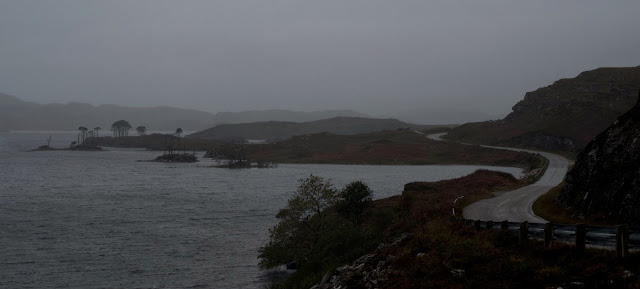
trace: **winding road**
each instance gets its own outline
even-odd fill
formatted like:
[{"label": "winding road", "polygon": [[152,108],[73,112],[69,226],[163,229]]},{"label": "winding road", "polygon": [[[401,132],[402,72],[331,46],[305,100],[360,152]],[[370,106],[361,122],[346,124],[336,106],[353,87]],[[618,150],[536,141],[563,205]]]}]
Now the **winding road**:
[{"label": "winding road", "polygon": [[[487,146],[482,146],[491,148],[502,149],[540,154],[549,160],[549,164],[548,168],[544,174],[536,183],[511,191],[503,193],[493,198],[479,201],[471,204],[464,208],[463,213],[464,218],[473,220],[492,221],[498,222],[506,220],[514,222],[521,222],[526,221],[540,223],[545,223],[545,220],[534,214],[532,207],[535,200],[563,181],[568,169],[569,161],[564,157],[554,154],[546,152],[512,148]],[[429,139],[441,141],[440,137],[446,133],[426,135]]]}]

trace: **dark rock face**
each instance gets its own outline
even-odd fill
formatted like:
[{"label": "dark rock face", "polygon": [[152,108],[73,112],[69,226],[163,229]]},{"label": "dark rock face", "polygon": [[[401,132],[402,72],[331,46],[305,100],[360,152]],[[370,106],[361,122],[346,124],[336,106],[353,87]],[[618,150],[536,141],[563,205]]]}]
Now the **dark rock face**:
[{"label": "dark rock face", "polygon": [[574,169],[567,174],[562,192],[557,198],[557,202],[575,211],[582,216],[594,216],[617,222],[636,225],[640,224],[640,98],[638,103],[630,110],[615,121],[612,125],[590,142],[578,156]]},{"label": "dark rock face", "polygon": [[513,138],[507,141],[503,142],[504,145],[513,146],[528,146],[544,150],[555,150],[572,151],[575,149],[575,145],[574,141],[567,137],[553,136],[546,134],[542,132],[530,132]]},{"label": "dark rock face", "polygon": [[537,149],[579,152],[600,132],[604,130],[620,116],[634,106],[637,92],[640,87],[640,66],[620,68],[600,68],[590,71],[586,71],[574,78],[559,80],[548,86],[526,93],[523,100],[514,105],[511,113],[502,120],[465,124],[452,129],[445,138],[464,142],[505,146],[514,146]]},{"label": "dark rock face", "polygon": [[412,237],[408,234],[404,234],[390,243],[383,243],[378,246],[374,253],[369,254],[362,256],[353,262],[352,265],[348,265],[338,268],[333,272],[328,272],[322,279],[320,283],[310,288],[312,289],[349,288],[385,288],[389,286],[389,282],[390,276],[396,273],[390,266],[391,261],[395,259],[395,256],[387,254],[388,248],[396,248],[402,243]]}]

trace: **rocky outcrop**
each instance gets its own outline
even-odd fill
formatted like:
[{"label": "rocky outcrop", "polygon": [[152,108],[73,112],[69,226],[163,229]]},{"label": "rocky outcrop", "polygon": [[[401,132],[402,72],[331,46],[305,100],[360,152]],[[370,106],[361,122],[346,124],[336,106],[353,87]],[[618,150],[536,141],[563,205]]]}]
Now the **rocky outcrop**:
[{"label": "rocky outcrop", "polygon": [[630,109],[635,103],[635,94],[640,87],[640,66],[621,68],[601,68],[580,73],[577,77],[569,79],[561,79],[548,86],[526,93],[523,100],[514,105],[510,114],[502,120],[465,124],[454,129],[444,138],[471,143],[521,147],[548,150],[555,150],[579,152],[600,132],[605,129],[618,117]]},{"label": "rocky outcrop", "polygon": [[554,150],[571,151],[575,150],[575,142],[571,139],[566,137],[556,136],[549,135],[542,132],[530,132],[515,137],[503,143],[504,145],[525,147],[528,146],[544,150]]},{"label": "rocky outcrop", "polygon": [[636,225],[640,225],[640,95],[638,101],[634,107],[615,121],[612,125],[590,142],[578,156],[575,166],[566,176],[565,184],[556,200],[560,204],[574,211],[579,216],[590,216],[623,223]]},{"label": "rocky outcrop", "polygon": [[397,247],[403,242],[409,238],[410,234],[405,234],[390,243],[383,243],[379,245],[375,252],[363,256],[354,261],[351,265],[346,265],[326,274],[318,285],[313,286],[311,289],[357,288],[381,288],[383,284],[389,280],[389,275],[394,273],[393,269],[390,265],[391,261],[395,258],[393,255],[386,254],[387,249]]}]

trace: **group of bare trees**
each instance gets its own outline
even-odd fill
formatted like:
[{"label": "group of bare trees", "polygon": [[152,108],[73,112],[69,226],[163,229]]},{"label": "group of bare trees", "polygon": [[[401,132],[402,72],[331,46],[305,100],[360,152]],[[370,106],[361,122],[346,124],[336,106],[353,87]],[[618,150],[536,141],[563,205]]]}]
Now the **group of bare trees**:
[{"label": "group of bare trees", "polygon": [[[127,121],[123,120],[120,120],[113,123],[111,128],[114,133],[114,137],[128,136],[128,132],[133,127]],[[141,136],[146,134],[147,130],[146,126],[139,126],[137,127],[136,128],[136,132]],[[180,128],[176,129],[175,134],[179,139],[184,131]]]},{"label": "group of bare trees", "polygon": [[74,144],[72,142],[72,145],[78,144],[86,144],[87,137],[88,138],[94,138],[95,140],[95,145],[97,145],[97,140],[99,136],[99,132],[102,128],[98,126],[93,129],[93,130],[89,131],[89,129],[83,126],[81,126],[77,128],[79,129],[78,139],[76,143]]},{"label": "group of bare trees", "polygon": [[165,154],[174,154],[179,151],[182,146],[183,149],[183,154],[186,149],[182,143],[181,145],[181,137],[183,132],[182,128],[177,128],[174,134],[165,134]]},{"label": "group of bare trees", "polygon": [[129,131],[132,127],[129,122],[128,122],[124,120],[120,120],[115,122],[114,122],[111,127],[112,132],[113,130],[114,137],[119,137],[128,136]]},{"label": "group of bare trees", "polygon": [[[81,145],[93,145],[98,146],[99,132],[102,128],[98,126],[90,130],[86,127],[82,126],[79,126],[78,129],[79,132],[77,142],[72,142],[70,146]],[[127,121],[123,120],[119,120],[112,124],[111,129],[113,131],[114,137],[128,136],[128,131],[133,127]],[[93,144],[88,144],[87,141],[89,139],[93,140]],[[143,129],[146,131],[146,128]]]},{"label": "group of bare trees", "polygon": [[139,136],[145,135],[147,130],[146,126],[139,126],[135,128],[137,129],[136,130]]},{"label": "group of bare trees", "polygon": [[[79,132],[77,142],[72,142],[70,146],[81,145],[89,145],[86,143],[88,139],[92,139],[95,142],[91,145],[97,145],[98,140],[99,136],[99,131],[103,128],[99,127],[95,127],[93,130],[89,130],[87,127],[81,126],[77,128]],[[113,133],[113,137],[117,138],[120,137],[125,137],[129,135],[129,131],[132,127],[128,121],[124,120],[120,120],[115,122],[111,126],[111,130]],[[139,136],[142,136],[146,134],[147,130],[146,126],[139,126],[135,128]],[[180,139],[183,133],[182,128],[177,128],[173,136],[177,137],[178,141],[178,148],[180,144]]]}]

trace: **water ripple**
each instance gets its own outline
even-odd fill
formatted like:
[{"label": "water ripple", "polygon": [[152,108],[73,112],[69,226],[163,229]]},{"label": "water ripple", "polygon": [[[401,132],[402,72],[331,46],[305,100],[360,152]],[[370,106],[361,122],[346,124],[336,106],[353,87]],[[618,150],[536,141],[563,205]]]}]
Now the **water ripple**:
[{"label": "water ripple", "polygon": [[[267,242],[269,228],[277,222],[275,215],[297,187],[297,180],[313,174],[332,179],[339,188],[352,180],[362,180],[369,184],[378,198],[401,193],[404,183],[419,180],[430,181],[461,176],[472,172],[479,167],[471,166],[349,166],[327,165],[282,165],[275,169],[230,170],[198,167],[194,164],[183,165],[135,162],[139,159],[151,159],[158,154],[153,152],[117,149],[99,153],[55,151],[26,153],[26,149],[36,147],[49,136],[45,133],[0,133],[0,229],[0,288],[136,288],[263,288],[270,279],[281,274],[258,269],[256,256],[260,246]],[[63,132],[52,136],[56,144],[68,144]],[[519,169],[502,168],[517,175]],[[71,139],[76,138],[74,132],[65,135]]]}]

